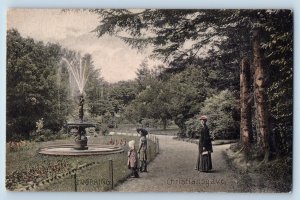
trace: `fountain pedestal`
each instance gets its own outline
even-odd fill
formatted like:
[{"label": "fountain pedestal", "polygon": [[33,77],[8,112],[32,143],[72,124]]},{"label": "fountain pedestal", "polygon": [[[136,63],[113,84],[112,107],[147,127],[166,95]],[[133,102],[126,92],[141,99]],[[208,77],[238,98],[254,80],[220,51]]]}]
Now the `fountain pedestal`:
[{"label": "fountain pedestal", "polygon": [[87,150],[88,149],[87,144],[87,139],[85,140],[81,140],[75,141],[75,145],[74,149],[79,150]]},{"label": "fountain pedestal", "polygon": [[95,127],[95,124],[91,123],[83,122],[81,121],[77,123],[76,122],[67,124],[68,128],[69,130],[69,128],[77,130],[75,133],[75,142],[74,149],[77,150],[87,150],[88,148],[87,144],[88,140],[86,136],[86,132],[85,129],[91,127]]}]

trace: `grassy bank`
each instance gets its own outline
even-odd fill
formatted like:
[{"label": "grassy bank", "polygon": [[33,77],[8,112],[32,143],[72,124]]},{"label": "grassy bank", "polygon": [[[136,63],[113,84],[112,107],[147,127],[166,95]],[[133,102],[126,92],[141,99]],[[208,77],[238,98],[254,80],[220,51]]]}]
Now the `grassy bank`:
[{"label": "grassy bank", "polygon": [[287,157],[279,157],[268,162],[262,162],[257,159],[246,159],[244,153],[239,151],[236,144],[230,147],[224,154],[227,159],[229,164],[234,171],[238,174],[240,178],[247,179],[239,182],[244,183],[245,192],[257,192],[254,190],[258,187],[260,191],[264,191],[266,192],[270,191],[283,192],[290,192],[292,188],[292,159]]}]

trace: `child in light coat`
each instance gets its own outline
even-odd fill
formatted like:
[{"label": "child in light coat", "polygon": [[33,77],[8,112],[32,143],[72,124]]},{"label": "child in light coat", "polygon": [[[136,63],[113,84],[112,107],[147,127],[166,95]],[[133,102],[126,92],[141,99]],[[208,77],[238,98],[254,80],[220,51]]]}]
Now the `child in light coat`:
[{"label": "child in light coat", "polygon": [[135,142],[136,141],[132,140],[128,142],[129,148],[130,148],[128,152],[128,161],[127,166],[128,164],[128,169],[131,169],[131,177],[138,178],[139,178],[138,169],[138,156],[137,152],[135,148]]}]

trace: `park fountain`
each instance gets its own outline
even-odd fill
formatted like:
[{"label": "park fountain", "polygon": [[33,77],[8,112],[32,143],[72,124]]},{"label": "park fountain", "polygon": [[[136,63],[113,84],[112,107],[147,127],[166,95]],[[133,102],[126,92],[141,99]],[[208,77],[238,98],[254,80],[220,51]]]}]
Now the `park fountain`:
[{"label": "park fountain", "polygon": [[80,58],[78,65],[72,64],[65,58],[62,58],[62,62],[66,62],[70,76],[76,84],[78,91],[79,89],[79,94],[77,98],[78,100],[78,110],[79,110],[78,114],[79,118],[77,122],[67,122],[67,130],[69,131],[71,129],[76,131],[72,132],[75,134],[75,144],[67,144],[53,145],[45,147],[40,149],[39,153],[49,155],[70,155],[74,156],[89,155],[99,155],[106,154],[119,153],[125,151],[121,147],[112,145],[102,145],[98,144],[88,145],[88,139],[86,135],[86,128],[95,127],[95,123],[85,122],[84,119],[84,87],[88,79],[89,71],[88,73],[87,67],[83,65]]}]

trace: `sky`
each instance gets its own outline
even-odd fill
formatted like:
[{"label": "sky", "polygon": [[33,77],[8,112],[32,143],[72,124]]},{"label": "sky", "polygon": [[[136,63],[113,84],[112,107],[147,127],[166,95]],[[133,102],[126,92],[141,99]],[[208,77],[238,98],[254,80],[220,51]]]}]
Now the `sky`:
[{"label": "sky", "polygon": [[[146,49],[142,52],[139,52],[135,49],[131,48],[118,38],[109,36],[98,38],[95,32],[91,32],[99,25],[100,21],[97,15],[84,10],[80,10],[67,12],[63,12],[58,9],[10,9],[7,13],[7,29],[16,28],[23,37],[30,37],[38,41],[57,43],[61,44],[63,47],[80,52],[82,54],[88,53],[92,55],[94,64],[97,69],[101,68],[101,75],[107,81],[112,83],[122,80],[134,79],[136,70],[144,59],[146,59],[150,54],[150,49]],[[158,61],[148,60],[150,67],[160,63]]]}]

